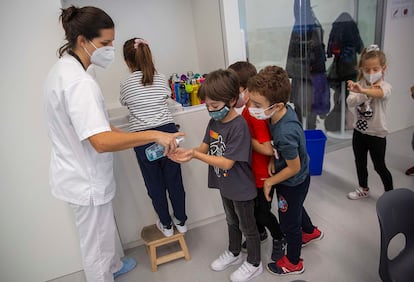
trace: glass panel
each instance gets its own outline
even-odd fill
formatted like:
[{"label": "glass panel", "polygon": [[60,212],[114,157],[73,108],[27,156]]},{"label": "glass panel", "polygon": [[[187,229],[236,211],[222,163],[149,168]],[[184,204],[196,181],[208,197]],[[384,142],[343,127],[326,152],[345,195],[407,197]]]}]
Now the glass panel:
[{"label": "glass panel", "polygon": [[[303,124],[304,129],[321,129],[329,133],[331,141],[340,142],[351,137],[346,131],[352,129],[352,114],[346,110],[344,100],[346,96],[345,81],[349,79],[356,79],[357,72],[356,67],[358,56],[365,43],[370,44],[374,42],[376,30],[377,0],[360,1],[356,0],[296,0],[292,1],[280,0],[239,0],[240,27],[245,32],[247,58],[259,70],[268,65],[277,65],[286,69],[292,82],[292,95],[291,99]],[[335,73],[332,69],[338,66]]]}]

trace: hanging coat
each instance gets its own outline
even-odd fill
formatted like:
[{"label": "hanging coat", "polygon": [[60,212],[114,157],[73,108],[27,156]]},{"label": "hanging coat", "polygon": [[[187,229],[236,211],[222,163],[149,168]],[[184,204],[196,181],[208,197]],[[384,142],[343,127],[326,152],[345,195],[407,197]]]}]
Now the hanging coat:
[{"label": "hanging coat", "polygon": [[364,46],[356,23],[348,13],[344,12],[339,15],[337,19],[333,22],[331,31],[329,37],[327,51],[327,56],[330,57],[334,56],[334,60],[328,71],[328,78],[330,81],[337,82],[355,79],[358,73],[357,66],[357,53],[360,54]]}]

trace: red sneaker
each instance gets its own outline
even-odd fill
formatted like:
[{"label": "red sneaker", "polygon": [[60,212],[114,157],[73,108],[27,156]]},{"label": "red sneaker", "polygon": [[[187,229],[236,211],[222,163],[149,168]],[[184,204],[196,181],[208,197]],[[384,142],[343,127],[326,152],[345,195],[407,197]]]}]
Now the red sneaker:
[{"label": "red sneaker", "polygon": [[267,269],[271,274],[280,275],[300,274],[304,272],[303,260],[301,258],[299,261],[296,265],[291,263],[287,257],[288,256],[284,256],[275,263],[274,262],[267,264]]},{"label": "red sneaker", "polygon": [[302,247],[304,247],[313,242],[322,239],[324,235],[325,234],[321,231],[316,227],[315,227],[312,233],[306,233],[302,231]]}]

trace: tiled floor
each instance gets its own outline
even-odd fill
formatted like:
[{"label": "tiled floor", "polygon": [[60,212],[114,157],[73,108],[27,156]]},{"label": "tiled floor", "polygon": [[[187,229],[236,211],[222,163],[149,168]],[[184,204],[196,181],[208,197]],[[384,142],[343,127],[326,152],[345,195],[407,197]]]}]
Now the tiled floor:
[{"label": "tiled floor", "polygon": [[[263,274],[253,280],[258,282],[271,281],[326,281],[345,282],[380,281],[378,273],[380,238],[380,232],[375,207],[376,200],[384,192],[380,179],[369,161],[369,184],[372,192],[369,198],[357,201],[348,200],[345,195],[356,186],[356,177],[353,159],[352,147],[347,147],[329,152],[325,155],[323,175],[312,177],[311,185],[305,206],[315,225],[325,232],[325,236],[322,240],[303,248],[302,254],[306,271],[301,275],[294,275],[282,277],[276,277],[264,270]],[[122,282],[138,281],[149,282],[154,281],[189,282],[229,281],[229,276],[237,267],[231,267],[222,272],[215,272],[209,269],[209,263],[227,247],[227,231],[225,221],[221,220],[215,223],[189,230],[185,237],[191,254],[191,261],[186,261],[182,259],[158,266],[158,272],[152,273],[149,259],[143,246],[126,251],[126,254],[137,259],[139,265],[132,272],[120,277],[115,281]],[[414,165],[414,153],[411,148],[411,140],[413,128],[389,134],[387,148],[387,164],[393,176],[395,187],[406,187],[414,190],[414,176],[405,176],[404,171]],[[85,282],[82,272],[54,280],[58,282]],[[269,240],[262,245],[262,260],[264,264],[270,261],[271,241]]]}]

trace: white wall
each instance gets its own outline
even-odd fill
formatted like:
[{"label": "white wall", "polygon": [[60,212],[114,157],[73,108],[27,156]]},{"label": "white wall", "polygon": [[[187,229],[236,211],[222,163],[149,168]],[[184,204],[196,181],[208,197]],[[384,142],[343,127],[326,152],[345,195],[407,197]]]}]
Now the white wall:
[{"label": "white wall", "polygon": [[[414,103],[410,93],[410,86],[414,85],[414,58],[413,54],[414,46],[414,34],[413,30],[414,24],[414,0],[406,1],[387,1],[386,20],[384,42],[384,52],[386,53],[388,62],[388,68],[385,79],[393,85],[392,97],[389,104],[388,118],[390,131],[395,131],[409,127],[414,125]],[[395,8],[407,7],[411,7],[410,17],[404,17],[393,18],[392,13]],[[403,4],[393,4],[393,3],[403,2]]]},{"label": "white wall", "polygon": [[[155,1],[139,0],[123,0],[122,2],[109,0],[65,0],[65,5],[73,4],[77,6],[93,5],[103,9],[114,19],[116,31],[114,45],[116,52],[115,62],[105,71],[97,67],[97,77],[102,87],[107,106],[110,108],[119,107],[119,82],[129,74],[128,69],[123,59],[122,50],[125,41],[134,37],[141,37],[146,39],[149,43],[157,70],[162,73],[168,78],[173,73],[184,74],[188,71],[199,72],[203,74],[224,66],[224,58],[223,43],[221,33],[220,16],[218,8],[218,0],[213,1],[189,0],[159,0]],[[205,34],[206,38],[200,38]]]},{"label": "white wall", "polygon": [[72,214],[67,205],[51,196],[48,184],[48,168],[50,149],[43,117],[43,82],[50,67],[57,59],[56,53],[64,34],[58,21],[60,2],[55,0],[45,0],[40,3],[35,1],[11,0],[0,2],[0,27],[2,36],[0,74],[1,79],[0,88],[0,115],[2,126],[0,153],[1,164],[0,191],[0,224],[1,228],[0,243],[0,281],[9,282],[43,281],[81,269],[81,264],[76,229],[73,223]]}]

